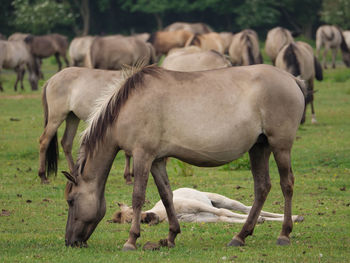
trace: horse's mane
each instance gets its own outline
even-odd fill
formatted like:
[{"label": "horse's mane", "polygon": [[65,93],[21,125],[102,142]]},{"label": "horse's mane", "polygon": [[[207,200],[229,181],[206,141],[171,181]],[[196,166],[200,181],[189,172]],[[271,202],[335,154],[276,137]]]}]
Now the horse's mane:
[{"label": "horse's mane", "polygon": [[294,43],[290,43],[285,50],[284,54],[283,55],[283,59],[287,66],[288,67],[292,68],[292,70],[291,74],[295,76],[299,76],[301,73],[300,67],[295,51],[295,45]]},{"label": "horse's mane", "polygon": [[141,67],[131,67],[123,70],[122,80],[114,83],[114,88],[107,91],[106,95],[96,102],[95,108],[89,118],[87,127],[82,134],[81,145],[81,150],[77,164],[80,169],[82,173],[84,161],[89,155],[93,153],[95,149],[104,138],[107,130],[118,117],[121,109],[130,96],[136,89],[141,88],[145,75],[155,75],[159,72],[160,68],[154,65]]}]

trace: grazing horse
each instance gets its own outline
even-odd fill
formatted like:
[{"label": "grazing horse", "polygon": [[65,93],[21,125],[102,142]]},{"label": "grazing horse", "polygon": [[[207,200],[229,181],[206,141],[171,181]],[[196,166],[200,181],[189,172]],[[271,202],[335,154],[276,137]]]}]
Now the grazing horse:
[{"label": "grazing horse", "polygon": [[219,34],[222,40],[222,41],[224,48],[224,54],[228,54],[228,50],[230,45],[232,41],[233,35],[233,33],[229,32],[220,32]]},{"label": "grazing horse", "polygon": [[[23,81],[24,76],[25,72],[25,67],[27,67],[29,74],[29,82],[33,91],[38,89],[39,70],[36,62],[33,56],[30,52],[28,47],[24,41],[12,41],[0,40],[0,72],[3,68],[10,69],[14,69],[17,75],[16,81],[14,86],[14,90],[17,91],[17,85],[20,80],[21,89],[24,90]],[[0,91],[4,90],[0,81]]]},{"label": "grazing horse", "polygon": [[233,36],[231,44],[229,48],[229,54],[231,61],[234,66],[243,66],[248,65],[259,64],[263,63],[262,56],[260,52],[259,43],[257,33],[252,30],[248,29],[240,32],[234,35]]},{"label": "grazing horse", "polygon": [[77,37],[72,40],[69,46],[69,50],[68,51],[71,61],[71,65],[74,66],[85,66],[86,57],[90,51],[90,47],[95,37],[91,36],[84,36],[82,37]]},{"label": "grazing horse", "polygon": [[207,24],[203,23],[193,23],[179,22],[175,22],[165,27],[163,31],[170,31],[185,30],[193,33],[194,34],[204,34],[209,33],[213,31]]},{"label": "grazing horse", "polygon": [[270,30],[269,29],[267,36],[265,45],[265,49],[266,53],[270,58],[273,64],[274,65],[275,65],[275,61],[278,54],[283,47],[288,44],[294,42],[293,36],[289,30],[282,27],[276,27]]},{"label": "grazing horse", "polygon": [[231,66],[230,61],[223,55],[217,52],[212,50],[208,51],[203,51],[193,46],[190,46],[176,50],[169,52],[168,56],[163,60],[162,67],[170,70],[179,71],[188,71],[186,72],[195,71],[208,70],[212,69],[225,68]]},{"label": "grazing horse", "polygon": [[59,34],[47,34],[49,35],[36,36],[32,35],[28,35],[24,40],[30,47],[31,53],[36,57],[40,59],[47,58],[53,55],[55,56],[58,66],[58,71],[60,71],[62,67],[62,64],[60,60],[60,56],[63,58],[67,67],[70,65],[66,56],[66,52],[68,48],[68,42],[67,37]]},{"label": "grazing horse", "polygon": [[129,37],[125,37],[121,35],[112,35],[114,36],[97,37],[94,39],[90,47],[90,52],[88,57],[87,66],[91,68],[103,69],[116,70],[120,70],[124,65],[128,65],[132,66],[141,60],[145,63],[148,64],[155,62],[156,58],[154,49],[152,45],[141,40],[136,37],[131,36]]},{"label": "grazing horse", "polygon": [[316,34],[316,50],[318,59],[321,61],[321,48],[324,47],[322,62],[324,68],[327,69],[326,57],[329,49],[333,50],[332,51],[332,67],[335,68],[335,60],[339,47],[341,48],[343,61],[347,67],[350,67],[350,51],[347,45],[344,37],[341,30],[338,27],[329,25],[323,25],[318,28]]},{"label": "grazing horse", "polygon": [[189,46],[192,45],[200,47],[203,51],[213,50],[223,54],[225,50],[223,41],[221,37],[218,33],[212,32],[211,33],[201,34],[195,34],[187,40],[185,46]]},{"label": "grazing horse", "polygon": [[133,216],[129,238],[124,245],[123,250],[136,250],[136,239],[140,236],[141,209],[144,203],[149,172],[151,172],[166,210],[169,223],[169,236],[164,242],[169,247],[175,246],[175,239],[180,230],[174,206],[172,193],[166,170],[166,157],[173,157],[197,166],[208,167],[219,166],[238,158],[248,151],[250,155],[255,195],[254,203],[241,232],[236,235],[228,245],[240,246],[245,244],[245,238],[253,233],[254,228],[271,187],[269,172],[269,156],[273,153],[280,176],[280,183],[285,201],[283,225],[277,243],[283,246],[290,243],[289,235],[292,230],[292,200],[294,180],[291,164],[291,150],[305,107],[305,88],[304,83],[285,71],[269,65],[255,65],[247,67],[233,67],[206,71],[190,72],[169,71],[155,66],[147,66],[132,75],[124,81],[121,88],[117,87],[114,93],[96,109],[83,135],[78,159],[73,174],[63,172],[69,182],[66,186],[65,195],[69,207],[65,239],[67,246],[85,246],[87,241],[105,214],[107,205],[104,196],[105,186],[112,163],[119,150],[123,150],[133,158],[134,186],[132,198]]},{"label": "grazing horse", "polygon": [[169,32],[159,31],[152,34],[148,40],[154,47],[156,52],[157,57],[158,56],[164,54],[166,55],[171,49],[184,47],[188,39],[194,35],[190,32],[185,30],[176,30],[178,31],[173,31]]},{"label": "grazing horse", "polygon": [[[218,222],[241,223],[245,223],[248,216],[246,215],[250,212],[251,207],[246,206],[240,202],[216,193],[203,192],[189,188],[180,188],[173,191],[173,202],[177,219],[184,222]],[[141,213],[141,223],[146,223],[153,225],[167,220],[166,208],[160,199],[151,209]],[[113,215],[112,222],[117,223],[131,223],[133,214],[133,208],[126,205],[118,203],[120,210]],[[258,219],[260,222],[267,221],[283,221],[284,215],[262,211],[261,211]],[[301,222],[304,218],[301,216],[292,216],[293,222]],[[232,212],[231,210],[246,213],[244,214],[240,214]]]},{"label": "grazing horse", "polygon": [[[52,172],[57,173],[57,160],[58,154],[57,131],[60,125],[65,121],[66,125],[63,137],[61,143],[70,170],[73,171],[74,165],[72,154],[72,150],[73,142],[80,120],[86,121],[91,113],[95,101],[104,96],[122,77],[121,71],[110,71],[84,68],[70,67],[57,73],[47,81],[43,88],[43,93],[42,97],[44,112],[45,127],[40,139],[39,168],[38,174],[42,183],[48,183],[48,175]],[[126,156],[126,163],[124,175],[127,184],[131,184],[130,161],[130,157]]]},{"label": "grazing horse", "polygon": [[[298,41],[284,46],[281,50],[277,56],[276,61],[276,67],[283,69],[295,76],[299,76],[299,77],[307,82],[307,86],[308,92],[306,99],[306,104],[311,104],[312,119],[312,123],[317,123],[313,102],[314,100],[313,92],[314,94],[314,78],[320,81],[323,79],[323,75],[322,68],[318,60],[313,53],[313,48],[308,44],[302,41]],[[306,107],[305,109],[301,123],[305,123]]]}]

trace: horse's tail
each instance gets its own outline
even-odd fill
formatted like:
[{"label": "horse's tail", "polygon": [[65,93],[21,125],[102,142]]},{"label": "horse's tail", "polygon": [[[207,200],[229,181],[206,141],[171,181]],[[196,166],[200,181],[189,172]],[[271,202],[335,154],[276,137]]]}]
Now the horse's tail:
[{"label": "horse's tail", "polygon": [[[58,148],[57,131],[56,131],[50,142],[46,152],[46,165],[45,163],[46,169],[46,176],[49,176],[53,171],[56,177],[57,174],[57,170],[58,154]],[[48,84],[48,82],[45,82],[47,83],[43,86],[42,105],[43,103],[44,115],[44,126],[46,129],[46,127],[48,123],[48,105],[46,96],[46,92]]]},{"label": "horse's tail", "polygon": [[249,33],[245,32],[244,32],[241,37],[241,42],[242,40],[243,45],[245,45],[246,52],[243,53],[243,58],[245,58],[245,59],[248,64],[248,65],[252,65],[256,63],[255,62],[253,52],[253,44],[250,38]]},{"label": "horse's tail", "polygon": [[294,43],[290,43],[287,47],[284,52],[283,59],[286,64],[289,71],[292,75],[297,76],[301,75],[301,72],[299,63],[295,50],[296,47]]},{"label": "horse's tail", "polygon": [[323,72],[322,67],[320,63],[316,57],[314,55],[314,65],[315,75],[316,79],[320,81],[323,80]]}]

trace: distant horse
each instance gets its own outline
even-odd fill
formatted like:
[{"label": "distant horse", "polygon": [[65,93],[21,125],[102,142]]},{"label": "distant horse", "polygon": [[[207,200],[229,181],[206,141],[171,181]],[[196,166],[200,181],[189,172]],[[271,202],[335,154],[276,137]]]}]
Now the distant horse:
[{"label": "distant horse", "polygon": [[229,47],[231,44],[233,36],[233,33],[229,32],[220,32],[219,34],[222,40],[222,41],[224,48],[224,53],[227,54],[228,54],[228,51]]},{"label": "distant horse", "polygon": [[136,38],[145,42],[147,42],[151,35],[150,33],[138,33],[131,35],[131,36]]},{"label": "distant horse", "polygon": [[213,50],[222,54],[223,54],[225,50],[223,41],[221,37],[218,33],[212,32],[211,33],[201,34],[196,34],[189,38],[186,42],[185,46],[189,46],[192,45],[200,47],[202,50],[206,51]]},{"label": "distant horse", "polygon": [[276,27],[270,30],[269,29],[267,36],[265,45],[265,49],[266,53],[270,58],[273,64],[274,65],[275,65],[275,61],[278,54],[283,47],[288,44],[294,42],[293,36],[289,30],[282,27]]},{"label": "distant horse", "polygon": [[[219,194],[199,191],[191,188],[180,188],[173,191],[173,202],[177,220],[184,222],[217,222],[240,223],[245,223],[251,208],[251,207],[246,206],[240,202]],[[141,223],[146,223],[152,225],[165,221],[167,218],[166,210],[161,200],[159,200],[152,209],[141,213]],[[117,223],[131,223],[133,214],[133,208],[124,204],[118,203],[120,210],[113,215],[112,222]],[[283,221],[285,215],[261,211],[257,222],[272,221]],[[303,216],[292,216],[293,222],[299,222],[303,221]],[[231,210],[246,213],[244,214],[240,214],[232,212]]]},{"label": "distant horse", "polygon": [[68,42],[67,37],[59,34],[49,34],[47,35],[40,36],[28,35],[24,40],[30,47],[31,53],[36,57],[41,59],[49,57],[53,55],[55,56],[58,66],[58,71],[60,71],[62,67],[62,64],[60,60],[60,56],[63,58],[67,67],[70,65],[66,56],[66,52],[68,48]]},{"label": "distant horse", "polygon": [[[0,72],[3,68],[10,69],[14,69],[17,75],[16,81],[14,86],[14,90],[17,91],[17,85],[20,80],[21,89],[24,90],[23,81],[24,76],[25,72],[25,67],[27,67],[29,74],[29,80],[32,90],[37,90],[38,88],[39,70],[34,58],[30,52],[28,47],[24,41],[12,41],[0,40]],[[0,91],[4,90],[0,81]]]},{"label": "distant horse", "polygon": [[128,65],[132,66],[141,60],[146,64],[154,63],[156,59],[154,49],[152,45],[141,40],[135,37],[126,37],[119,35],[114,36],[96,37],[93,41],[90,47],[90,52],[88,58],[89,60],[86,65],[91,68],[103,69],[116,70],[120,70],[124,65]]},{"label": "distant horse", "polygon": [[24,41],[25,38],[31,34],[23,33],[16,32],[16,33],[11,34],[8,39],[10,41]]},{"label": "distant horse", "polygon": [[326,57],[329,49],[333,50],[332,51],[332,67],[335,68],[335,60],[339,47],[341,48],[343,61],[347,67],[350,67],[350,51],[347,45],[341,30],[338,27],[329,25],[323,25],[318,28],[316,34],[316,50],[318,58],[321,62],[321,48],[324,47],[322,62],[324,68],[327,69]]},{"label": "distant horse", "polygon": [[[299,77],[307,82],[308,94],[306,98],[306,104],[311,103],[312,119],[312,124],[317,122],[315,114],[314,106],[313,102],[314,98],[313,94],[314,92],[314,77],[318,80],[322,80],[323,78],[322,66],[320,64],[318,60],[313,53],[313,48],[308,44],[304,42],[299,41],[284,46],[279,53],[276,59],[276,67],[283,69],[295,76],[301,76]],[[304,123],[305,119],[306,111],[306,107],[305,109],[301,123]]]},{"label": "distant horse", "polygon": [[190,32],[185,30],[176,30],[178,31],[174,31],[168,32],[160,31],[153,33],[150,37],[148,41],[149,42],[154,46],[156,53],[157,56],[164,54],[166,55],[171,49],[184,47],[188,39],[194,35]]},{"label": "distant horse", "polygon": [[277,241],[278,245],[286,245],[290,243],[289,235],[293,226],[291,210],[294,180],[291,165],[291,149],[305,108],[305,88],[304,83],[285,71],[269,65],[254,65],[247,67],[233,67],[206,71],[188,72],[169,71],[155,66],[147,66],[127,78],[121,88],[117,88],[113,94],[94,110],[95,113],[83,135],[78,159],[73,174],[63,172],[69,182],[66,186],[65,195],[69,207],[65,239],[67,246],[84,246],[106,212],[106,204],[104,196],[105,185],[113,161],[119,150],[124,150],[126,154],[133,157],[134,187],[132,204],[133,210],[132,226],[123,250],[136,250],[136,239],[140,236],[141,209],[144,203],[149,172],[151,172],[166,210],[169,223],[169,234],[165,242],[169,248],[175,246],[175,239],[180,230],[174,206],[172,193],[166,170],[166,157],[174,157],[193,165],[209,167],[222,165],[240,157],[249,150],[254,181],[255,200],[248,217],[240,233],[233,238],[229,245],[238,246],[244,245],[246,237],[252,234],[264,203],[271,187],[269,172],[269,158],[272,151],[280,174],[280,183],[285,201],[282,230]]},{"label": "distant horse", "polygon": [[350,50],[350,30],[346,30],[348,31],[344,31],[342,32],[346,43],[349,50]]},{"label": "distant horse", "polygon": [[261,56],[259,45],[258,37],[256,32],[250,29],[246,29],[234,35],[231,44],[229,48],[229,55],[231,59],[232,64],[236,66],[248,65],[259,64],[263,63],[262,54]]},{"label": "distant horse", "polygon": [[212,50],[208,51],[202,51],[201,49],[194,51],[193,50],[197,48],[193,46],[189,46],[185,48],[181,48],[177,50],[171,51],[167,57],[163,60],[162,67],[170,70],[181,71],[188,71],[186,72],[195,71],[208,70],[212,69],[225,68],[231,66],[230,61],[226,57],[221,54],[217,52]]},{"label": "distant horse", "polygon": [[207,24],[203,23],[194,23],[180,22],[176,22],[174,23],[173,23],[164,28],[163,31],[170,31],[185,30],[193,33],[194,34],[202,34],[209,33],[213,31]]},{"label": "distant horse", "polygon": [[[94,105],[95,101],[102,97],[111,90],[114,86],[121,78],[121,71],[111,71],[83,68],[69,67],[57,73],[47,81],[43,88],[43,93],[42,98],[44,111],[45,125],[44,131],[40,138],[39,170],[38,174],[42,183],[48,183],[48,175],[52,172],[57,173],[57,160],[58,154],[57,131],[60,125],[65,121],[66,123],[64,135],[61,141],[61,144],[68,162],[69,169],[73,171],[74,164],[72,154],[72,150],[73,142],[80,120],[86,121],[91,113]],[[124,177],[127,183],[131,183],[130,161],[130,157],[127,156]]]},{"label": "distant horse", "polygon": [[69,46],[69,51],[68,51],[71,61],[72,66],[85,66],[86,56],[89,55],[90,49],[90,47],[95,37],[91,36],[84,36],[82,37],[77,37],[72,40]]}]

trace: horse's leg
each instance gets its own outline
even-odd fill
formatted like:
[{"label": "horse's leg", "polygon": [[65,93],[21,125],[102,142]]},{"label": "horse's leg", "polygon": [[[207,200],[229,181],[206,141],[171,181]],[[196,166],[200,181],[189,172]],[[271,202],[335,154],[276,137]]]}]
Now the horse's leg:
[{"label": "horse's leg", "polygon": [[126,184],[132,184],[132,179],[133,175],[130,171],[130,159],[132,158],[125,153],[125,165],[124,174],[124,178],[126,182]]},{"label": "horse's leg", "polygon": [[308,93],[312,93],[311,94],[307,96],[310,96],[311,111],[312,115],[312,121],[311,119],[312,124],[318,123],[317,122],[317,120],[315,114],[314,105],[313,101],[314,103],[314,81],[312,77],[308,82]]},{"label": "horse's leg", "polygon": [[41,183],[45,184],[49,182],[46,176],[46,163],[47,153],[49,146],[51,142],[57,134],[57,130],[61,123],[62,122],[56,122],[54,123],[49,121],[44,130],[44,131],[40,137],[39,141],[40,145],[39,149],[39,169],[38,174],[41,179]]},{"label": "horse's leg", "polygon": [[327,69],[327,64],[326,59],[329,47],[327,46],[329,45],[325,45],[324,47],[323,56],[322,60],[323,62],[324,69]]},{"label": "horse's leg", "polygon": [[166,161],[167,160],[163,159],[158,161],[153,162],[151,169],[151,172],[158,189],[159,194],[166,210],[169,223],[169,232],[168,237],[165,244],[169,247],[175,247],[175,239],[177,234],[181,232],[179,223],[177,219],[176,214],[175,208],[173,202],[173,193],[172,193],[166,170]]},{"label": "horse's leg", "polygon": [[20,77],[21,89],[23,92],[24,88],[23,81],[25,73],[25,68],[24,67],[20,67],[19,71],[20,70],[19,74],[20,72]]},{"label": "horse's leg", "polygon": [[69,68],[69,62],[67,58],[65,53],[63,53],[62,56],[65,62],[67,68],[68,66]]},{"label": "horse's leg", "polygon": [[251,148],[249,152],[252,172],[254,180],[254,191],[255,197],[253,205],[246,221],[242,229],[231,241],[228,245],[231,246],[240,246],[244,245],[246,236],[252,235],[253,231],[258,219],[264,203],[270,190],[271,186],[270,178],[269,173],[269,159],[271,152],[269,144],[266,142],[262,143],[257,143]]},{"label": "horse's leg", "polygon": [[280,183],[281,187],[284,197],[285,201],[284,210],[284,219],[283,223],[282,230],[279,237],[278,236],[277,244],[282,245],[286,245],[290,244],[289,234],[292,232],[293,223],[292,220],[292,201],[294,181],[294,176],[292,172],[290,154],[290,149],[274,149],[273,151],[274,155],[278,168],[280,176]]},{"label": "horse's leg", "polygon": [[332,67],[333,69],[336,68],[335,61],[338,50],[338,47],[334,48],[332,48]]},{"label": "horse's leg", "polygon": [[58,71],[60,71],[62,67],[62,64],[60,60],[60,54],[59,53],[55,53],[55,57],[58,65],[58,69],[59,67]]},{"label": "horse's leg", "polygon": [[17,87],[20,77],[20,70],[18,66],[16,67],[14,68],[16,69],[14,69],[16,73],[16,80],[14,86],[14,91],[17,91]]},{"label": "horse's leg", "polygon": [[65,130],[61,143],[63,149],[67,160],[70,171],[72,173],[74,169],[74,161],[72,155],[72,153],[73,141],[76,134],[77,128],[78,128],[80,119],[75,115],[75,114],[71,113],[67,116],[66,121],[66,125]]},{"label": "horse's leg", "polygon": [[132,203],[133,210],[132,225],[129,233],[129,237],[127,241],[123,246],[123,250],[136,250],[136,241],[140,234],[141,210],[143,205],[145,201],[145,195],[149,174],[150,169],[153,161],[154,160],[142,151],[136,151],[133,155],[134,186],[133,188]]}]

